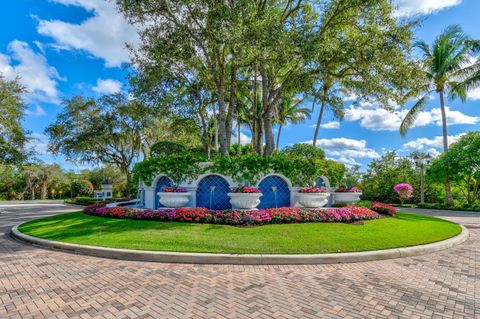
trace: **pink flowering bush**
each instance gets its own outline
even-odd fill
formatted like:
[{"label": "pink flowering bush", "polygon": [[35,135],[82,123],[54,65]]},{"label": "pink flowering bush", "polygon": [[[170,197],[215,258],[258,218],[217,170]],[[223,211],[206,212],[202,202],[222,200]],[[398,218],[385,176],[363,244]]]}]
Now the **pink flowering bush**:
[{"label": "pink flowering bush", "polygon": [[307,187],[299,190],[300,193],[327,193],[327,192],[326,188],[317,188]]},{"label": "pink flowering bush", "polygon": [[261,191],[259,188],[247,186],[244,186],[240,187],[232,188],[231,191],[233,193],[261,193]]},{"label": "pink flowering bush", "polygon": [[185,193],[189,191],[185,188],[175,187],[166,187],[164,188],[163,188],[162,192],[175,193]]},{"label": "pink flowering bush", "polygon": [[396,216],[396,212],[397,212],[396,208],[394,207],[383,203],[372,201],[370,209],[380,214],[384,214],[392,216]]},{"label": "pink flowering bush", "polygon": [[405,200],[407,200],[413,196],[413,188],[410,184],[406,183],[400,183],[396,185],[395,185],[393,189],[399,195],[401,203],[403,204]]},{"label": "pink flowering bush", "polygon": [[158,210],[143,210],[131,208],[119,207],[107,207],[97,204],[85,207],[84,212],[89,215],[110,218],[142,220],[152,220],[168,222],[178,222],[201,223],[236,225],[257,225],[291,223],[324,222],[340,222],[349,223],[361,220],[368,220],[380,218],[378,213],[365,207],[350,206],[338,208],[331,208],[310,210],[308,209],[292,207],[274,208],[258,210],[249,210],[245,211],[237,210],[226,210],[220,211],[207,209],[201,207]]}]

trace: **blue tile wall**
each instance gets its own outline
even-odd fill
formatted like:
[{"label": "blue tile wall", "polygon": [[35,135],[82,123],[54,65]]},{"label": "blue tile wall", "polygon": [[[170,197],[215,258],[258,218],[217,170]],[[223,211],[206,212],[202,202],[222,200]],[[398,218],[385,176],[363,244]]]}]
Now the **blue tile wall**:
[{"label": "blue tile wall", "polygon": [[[282,178],[278,176],[268,176],[260,182],[259,187],[264,195],[260,199],[261,201],[258,208],[272,208],[290,206],[290,191],[287,182]],[[271,187],[276,187],[276,191]]]},{"label": "blue tile wall", "polygon": [[157,193],[162,191],[165,187],[171,187],[174,185],[173,184],[169,177],[163,176],[157,181],[157,183],[155,187],[155,209],[157,209],[165,206],[161,204],[159,200],[160,198],[158,194]]},{"label": "blue tile wall", "polygon": [[231,209],[230,199],[228,195],[230,191],[230,187],[226,179],[220,176],[216,175],[208,175],[199,182],[198,187],[196,193],[196,207],[205,207],[211,209],[218,210]]}]

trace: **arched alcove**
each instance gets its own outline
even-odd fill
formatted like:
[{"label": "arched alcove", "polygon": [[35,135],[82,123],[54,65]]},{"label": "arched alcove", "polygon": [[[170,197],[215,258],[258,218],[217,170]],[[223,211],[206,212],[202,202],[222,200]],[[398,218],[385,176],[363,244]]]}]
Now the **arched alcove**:
[{"label": "arched alcove", "polygon": [[228,195],[230,191],[230,185],[226,178],[220,175],[216,174],[210,174],[205,176],[200,179],[197,185],[196,196],[196,207],[205,207],[211,209],[218,210],[231,209],[230,199]]},{"label": "arched alcove", "polygon": [[315,187],[323,187],[327,189],[328,190],[331,188],[330,183],[327,177],[323,176],[321,176],[317,178],[316,182]]},{"label": "arched alcove", "polygon": [[155,184],[155,209],[157,209],[165,206],[159,202],[160,197],[158,194],[158,192],[162,192],[165,187],[172,187],[173,185],[173,181],[172,183],[171,179],[166,176],[160,176],[157,180]]},{"label": "arched alcove", "polygon": [[259,201],[261,201],[257,208],[275,208],[279,207],[290,206],[290,187],[289,183],[287,179],[281,176],[277,175],[268,175],[261,180],[258,185],[263,194]]}]

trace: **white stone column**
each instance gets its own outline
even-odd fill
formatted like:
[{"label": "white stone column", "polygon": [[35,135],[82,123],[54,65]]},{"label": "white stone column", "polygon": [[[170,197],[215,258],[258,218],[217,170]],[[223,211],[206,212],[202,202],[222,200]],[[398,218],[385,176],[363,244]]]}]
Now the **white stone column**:
[{"label": "white stone column", "polygon": [[151,187],[147,186],[144,187],[145,195],[145,208],[151,209],[155,209],[155,201],[157,194],[155,194],[155,188],[150,186]]}]

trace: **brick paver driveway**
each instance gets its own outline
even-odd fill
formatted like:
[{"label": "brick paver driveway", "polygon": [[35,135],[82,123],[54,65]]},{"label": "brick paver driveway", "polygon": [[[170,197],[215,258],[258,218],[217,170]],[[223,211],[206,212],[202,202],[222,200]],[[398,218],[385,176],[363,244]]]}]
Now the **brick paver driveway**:
[{"label": "brick paver driveway", "polygon": [[470,228],[470,238],[466,243],[449,250],[424,256],[385,261],[335,265],[301,266],[234,266],[159,264],[104,259],[46,250],[19,243],[9,238],[8,231],[12,224],[35,217],[67,210],[62,204],[47,202],[20,205],[0,203],[0,262],[0,318],[236,318],[476,318],[480,318],[480,228]]}]

